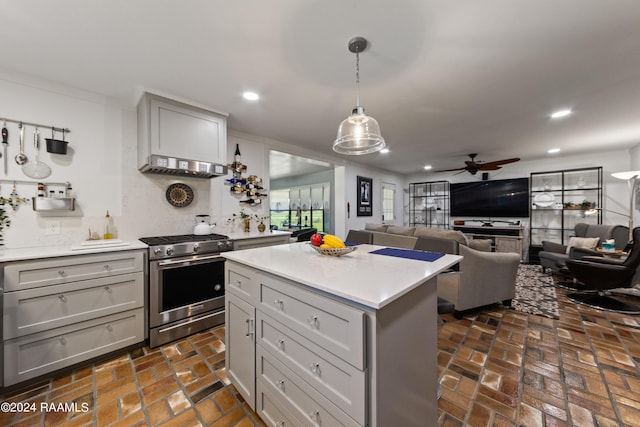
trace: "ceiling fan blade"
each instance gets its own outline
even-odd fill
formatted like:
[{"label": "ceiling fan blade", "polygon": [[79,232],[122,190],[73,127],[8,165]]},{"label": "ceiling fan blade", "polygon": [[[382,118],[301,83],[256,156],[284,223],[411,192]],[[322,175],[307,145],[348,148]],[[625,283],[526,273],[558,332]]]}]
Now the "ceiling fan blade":
[{"label": "ceiling fan blade", "polygon": [[463,171],[467,168],[465,167],[461,167],[463,168],[458,168],[442,170],[432,171],[435,172],[446,172],[459,171]]},{"label": "ceiling fan blade", "polygon": [[519,161],[521,159],[519,158],[509,158],[511,159],[506,159],[495,161],[480,164],[480,167],[483,168],[488,167],[499,166]]},{"label": "ceiling fan blade", "polygon": [[466,163],[467,167],[469,167],[473,168],[478,166],[478,163],[474,162],[476,161],[471,161],[467,160],[466,162],[465,160],[465,165]]},{"label": "ceiling fan blade", "polygon": [[490,171],[502,169],[500,168],[502,167],[494,164],[490,164],[492,165],[486,164],[488,165],[481,165],[478,169],[482,171]]}]

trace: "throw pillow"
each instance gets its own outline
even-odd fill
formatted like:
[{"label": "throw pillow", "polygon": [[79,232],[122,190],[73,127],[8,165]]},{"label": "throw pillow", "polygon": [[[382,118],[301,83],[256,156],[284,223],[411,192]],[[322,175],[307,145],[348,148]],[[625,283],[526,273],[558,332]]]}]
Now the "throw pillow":
[{"label": "throw pillow", "polygon": [[400,235],[413,236],[415,231],[415,227],[409,227],[393,226],[391,225],[387,228],[386,232],[392,234]]},{"label": "throw pillow", "polygon": [[577,247],[589,249],[595,249],[598,244],[600,239],[597,237],[590,238],[576,237],[570,237],[569,241],[567,245],[566,254],[569,254],[571,247]]},{"label": "throw pillow", "polygon": [[386,232],[388,227],[388,225],[384,224],[380,224],[368,223],[366,224],[365,225],[365,230],[382,232]]}]

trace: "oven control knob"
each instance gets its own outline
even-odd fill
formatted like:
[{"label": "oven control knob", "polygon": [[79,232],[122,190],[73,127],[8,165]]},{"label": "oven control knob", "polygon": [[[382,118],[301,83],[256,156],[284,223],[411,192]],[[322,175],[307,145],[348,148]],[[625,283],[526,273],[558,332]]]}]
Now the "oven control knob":
[{"label": "oven control knob", "polygon": [[162,249],[158,247],[154,249],[154,255],[160,255],[162,251]]},{"label": "oven control knob", "polygon": [[166,254],[170,256],[173,255],[174,251],[173,247],[170,247],[166,249]]},{"label": "oven control knob", "polygon": [[217,242],[217,245],[218,249],[223,249],[224,247],[224,243],[222,242]]},{"label": "oven control knob", "polygon": [[195,243],[193,247],[193,252],[196,253],[198,252],[199,248],[199,244],[197,243]]}]

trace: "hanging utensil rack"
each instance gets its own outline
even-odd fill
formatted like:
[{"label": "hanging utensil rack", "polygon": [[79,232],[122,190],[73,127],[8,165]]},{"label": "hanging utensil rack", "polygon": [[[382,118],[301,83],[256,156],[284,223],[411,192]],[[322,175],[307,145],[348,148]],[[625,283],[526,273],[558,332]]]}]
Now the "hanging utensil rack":
[{"label": "hanging utensil rack", "polygon": [[45,129],[50,129],[56,132],[60,132],[69,133],[71,132],[69,128],[57,127],[49,125],[40,124],[26,121],[6,118],[0,118],[0,122],[7,122],[19,124],[41,128]]}]

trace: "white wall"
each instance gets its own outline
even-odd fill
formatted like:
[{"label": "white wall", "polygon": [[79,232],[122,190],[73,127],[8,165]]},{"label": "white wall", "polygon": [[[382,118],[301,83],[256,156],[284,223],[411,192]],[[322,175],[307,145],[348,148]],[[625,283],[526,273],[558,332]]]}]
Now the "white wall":
[{"label": "white wall", "polygon": [[[77,198],[76,210],[72,212],[50,213],[33,211],[30,204],[22,204],[14,212],[9,206],[5,206],[13,224],[4,233],[5,247],[12,248],[76,244],[87,237],[88,229],[102,232],[104,214],[108,208],[115,221],[118,239],[133,240],[146,236],[191,233],[195,215],[208,213],[217,224],[215,232],[224,233],[234,229],[225,221],[241,208],[236,197],[231,194],[222,177],[211,179],[186,178],[140,173],[136,169],[137,121],[135,105],[126,105],[103,96],[4,71],[0,73],[0,96],[3,101],[2,115],[7,118],[70,128],[68,156],[49,154],[42,147],[39,158],[51,167],[53,173],[45,182],[70,182]],[[405,224],[406,193],[410,182],[446,179],[457,182],[473,179],[470,175],[418,174],[407,177],[357,164],[349,158],[326,156],[286,143],[230,130],[228,138],[228,162],[231,163],[236,142],[241,146],[243,162],[248,165],[248,173],[268,178],[268,151],[273,149],[325,161],[335,165],[335,234],[343,236],[350,229],[361,229],[368,222],[381,222],[381,181],[396,184],[397,224]],[[630,151],[607,152],[567,158],[558,157],[536,162],[519,162],[491,175],[491,179],[528,176],[529,172],[596,166],[603,166],[605,174],[605,208],[626,212],[628,208],[628,192],[625,183],[610,177],[611,172],[640,168],[640,148]],[[36,181],[25,176],[13,159],[18,151],[18,126],[9,122],[9,172],[5,174],[0,165],[0,195],[8,198],[15,182],[19,196],[29,198],[35,196]],[[373,179],[373,216],[357,217],[357,175]],[[192,187],[195,194],[194,202],[189,207],[175,208],[165,200],[166,187],[175,182],[182,182]],[[26,154],[33,159],[33,127],[28,127],[25,132]],[[60,221],[61,235],[47,235],[44,230],[48,221]],[[268,215],[268,203],[258,207],[245,207],[246,211],[260,215]],[[605,214],[605,223],[623,222],[625,218]],[[43,139],[50,136],[47,129],[40,129]],[[347,214],[347,202],[351,206],[349,218]],[[26,185],[20,181],[32,181]]]},{"label": "white wall", "polygon": [[[564,157],[550,155],[548,159],[532,161],[522,161],[504,166],[500,171],[489,172],[489,179],[493,180],[526,177],[532,172],[553,171],[603,166],[603,204],[603,208],[625,213],[629,211],[629,193],[625,182],[612,177],[610,173],[628,170],[631,168],[630,159],[630,154],[628,150],[617,150]],[[416,182],[440,180],[447,180],[453,183],[458,182],[466,182],[483,179],[480,172],[474,176],[465,173],[424,173],[410,176],[407,182]],[[610,224],[627,224],[626,217],[609,212],[603,212],[603,223]],[[528,227],[527,220],[522,222]]]}]

